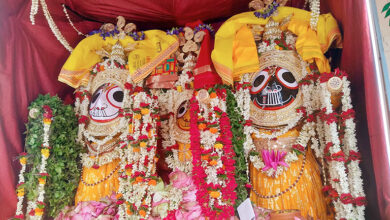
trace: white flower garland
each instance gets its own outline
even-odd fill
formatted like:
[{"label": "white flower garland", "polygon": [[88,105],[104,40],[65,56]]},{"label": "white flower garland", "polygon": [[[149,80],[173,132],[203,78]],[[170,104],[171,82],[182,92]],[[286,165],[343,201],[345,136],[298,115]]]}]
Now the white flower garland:
[{"label": "white flower garland", "polygon": [[46,3],[45,0],[32,0],[30,15],[30,20],[33,25],[35,25],[35,15],[37,14],[39,6],[39,2],[41,3],[42,9],[45,17],[47,21],[52,32],[59,42],[70,52],[72,52],[73,48],[71,47],[58,28],[53,19],[49,11]]},{"label": "white flower garland", "polygon": [[[151,115],[151,110],[157,107],[157,102],[145,92],[142,91],[137,93],[132,94],[129,98],[134,100],[133,105],[131,109],[143,109],[140,103],[146,103],[150,105],[145,109],[149,109],[143,113],[137,113],[133,112],[133,118],[131,126],[132,133],[128,134],[133,137],[133,141],[130,142],[127,148],[122,152],[121,159],[121,170],[126,172],[126,165],[132,164],[131,171],[130,173],[126,173],[127,177],[120,178],[120,183],[118,192],[123,195],[123,197],[126,202],[119,206],[119,219],[125,219],[130,218],[138,219],[143,218],[147,219],[151,212],[152,193],[154,192],[154,185],[148,184],[148,182],[141,182],[133,183],[137,180],[130,180],[130,177],[138,172],[143,172],[146,178],[156,173],[155,160],[155,152],[157,144],[156,135],[156,124]],[[140,210],[141,205],[146,206],[145,216],[140,215],[140,212],[128,214],[127,209],[127,202],[134,204],[137,210]],[[147,140],[141,140],[140,143],[145,146],[136,146],[140,150],[135,150],[136,147],[131,145],[136,144],[144,136],[148,137]],[[156,146],[150,150],[146,148],[151,146]],[[147,126],[151,126],[150,131],[147,131]],[[145,165],[145,159],[148,158],[148,163]],[[134,115],[141,114],[139,118]]]},{"label": "white flower garland", "polygon": [[[330,178],[329,182],[330,182],[332,187],[337,191],[338,195],[347,194],[349,193],[349,186],[348,179],[343,161],[327,160]],[[332,155],[341,152],[340,143],[337,127],[337,123],[335,122],[328,123],[324,121],[323,126],[325,134],[325,143],[332,143],[332,145],[329,149],[329,153]],[[356,211],[352,204],[344,204],[339,198],[336,200],[332,200],[335,207],[336,214],[335,218],[338,219],[344,218],[349,219],[356,219],[357,215]],[[321,101],[321,107],[325,110],[325,114],[329,114],[333,113],[333,110],[331,102],[331,95],[328,90],[326,82],[322,83],[318,82],[319,86]]]},{"label": "white flower garland", "polygon": [[25,182],[24,174],[26,169],[27,157],[26,159],[25,155],[22,155],[19,160],[19,161],[21,165],[22,166],[18,176],[19,178],[18,184],[17,186],[21,188],[17,188],[17,196],[18,200],[16,209],[15,216],[19,216],[23,218],[24,218],[23,211],[23,204],[25,192],[25,190],[24,186],[22,186]]},{"label": "white flower garland", "polygon": [[[49,143],[50,131],[50,127],[52,119],[47,118],[43,118],[43,142],[41,152],[41,162],[39,170],[39,174],[43,174],[47,172],[46,169],[47,160],[50,155],[50,149],[49,151],[50,146]],[[44,213],[44,207],[43,209],[37,208],[40,204],[44,204],[44,196],[45,192],[44,188],[46,183],[46,177],[41,176],[38,180],[39,181],[37,189],[38,193],[38,196],[36,200],[32,202],[29,206],[30,210],[28,208],[27,212],[29,213],[33,208],[35,211],[35,213],[32,217],[30,214],[30,219],[42,219],[42,217]]]},{"label": "white flower garland", "polygon": [[[363,182],[361,176],[362,175],[361,170],[359,167],[359,160],[352,160],[347,164],[348,172],[348,179],[351,193],[354,198],[365,197],[365,194],[363,188]],[[345,119],[345,132],[343,140],[343,146],[346,157],[350,157],[350,152],[352,151],[357,153],[359,151],[357,147],[356,132],[356,125],[353,117]],[[342,107],[342,112],[347,112],[353,108],[351,99],[350,94],[350,83],[345,76],[342,79],[343,84],[342,91],[343,94],[341,99]],[[356,214],[357,219],[364,219],[364,215],[365,205],[356,206],[357,216]]]},{"label": "white flower garland", "polygon": [[69,23],[72,27],[78,34],[79,35],[86,37],[88,36],[84,34],[77,29],[71,20],[66,8],[65,4],[62,4],[63,10],[67,19]]},{"label": "white flower garland", "polygon": [[320,13],[320,0],[310,0],[310,6],[311,14],[310,23],[311,29],[316,31],[317,30],[317,26],[318,20]]}]

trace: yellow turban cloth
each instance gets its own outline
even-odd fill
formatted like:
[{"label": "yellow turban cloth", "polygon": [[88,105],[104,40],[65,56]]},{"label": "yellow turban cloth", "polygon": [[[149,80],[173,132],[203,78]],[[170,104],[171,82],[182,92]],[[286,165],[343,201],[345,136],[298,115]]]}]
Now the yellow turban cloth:
[{"label": "yellow turban cloth", "polygon": [[133,37],[127,36],[122,39],[115,39],[112,37],[106,37],[105,40],[97,34],[88,37],[82,40],[73,51],[62,68],[58,80],[63,82],[74,88],[87,85],[89,79],[90,71],[95,64],[102,61],[100,56],[96,52],[107,46],[112,45],[119,41],[122,46],[125,47],[130,44],[136,44],[136,48],[128,53],[128,69],[133,81],[137,83],[141,81],[148,76],[153,69],[161,62],[167,58],[178,49],[179,44],[176,36],[166,34],[166,32],[158,30],[150,30],[145,32],[145,39],[140,41],[134,41]]},{"label": "yellow turban cloth", "polygon": [[[245,12],[232,17],[222,25],[216,34],[215,39],[215,46],[211,56],[216,70],[226,84],[233,84],[233,80],[239,80],[242,74],[257,71],[259,67],[259,62],[257,48],[251,31],[247,25],[264,25],[268,22],[269,18],[265,19],[257,18],[253,12]],[[326,52],[333,42],[335,42],[335,47],[341,47],[341,35],[336,20],[329,14],[320,15],[318,19],[317,31],[310,29],[310,12],[296,8],[286,7],[279,7],[277,15],[272,17],[275,21],[279,22],[290,15],[292,15],[290,22],[284,28],[297,35],[296,50],[305,61],[310,62],[315,61],[318,67],[320,72],[330,72],[329,64],[326,58],[323,54]]]}]

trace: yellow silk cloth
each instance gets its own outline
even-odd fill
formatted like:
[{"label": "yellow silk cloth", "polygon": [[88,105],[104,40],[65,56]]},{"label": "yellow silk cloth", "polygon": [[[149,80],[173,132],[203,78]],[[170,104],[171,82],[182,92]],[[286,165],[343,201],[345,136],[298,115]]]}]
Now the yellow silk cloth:
[{"label": "yellow silk cloth", "polygon": [[[253,35],[248,25],[264,25],[268,22],[269,18],[264,19],[256,17],[253,12],[245,12],[232,17],[225,22],[220,28],[216,34],[215,39],[215,46],[211,56],[216,70],[226,84],[232,84],[234,80],[239,80],[242,74],[257,71],[259,67],[259,63],[257,50]],[[321,73],[322,72],[329,72],[330,68],[326,57],[323,55],[334,42],[335,47],[341,47],[341,35],[336,21],[331,14],[320,15],[318,19],[317,31],[313,31],[310,27],[310,12],[296,8],[286,7],[279,7],[277,15],[272,17],[275,21],[279,22],[290,15],[292,15],[291,21],[284,26],[283,28],[297,35],[296,47],[297,51],[305,61],[310,62],[315,61]]]},{"label": "yellow silk cloth", "polygon": [[[331,219],[331,215],[327,214],[328,210],[326,197],[324,195],[322,191],[322,186],[321,175],[319,167],[309,146],[306,153],[306,161],[301,178],[292,189],[278,197],[267,199],[258,197],[255,192],[251,189],[250,196],[251,201],[258,206],[276,211],[290,209],[298,209],[304,217],[310,216],[316,219]],[[303,161],[303,155],[300,155],[297,161],[291,163],[289,168],[276,178],[270,177],[253,166],[253,164],[250,164],[250,177],[252,186],[257,193],[263,196],[268,196],[277,194],[289,188],[295,182],[299,175]],[[298,133],[295,129],[283,135],[283,137],[296,136],[299,134]]]},{"label": "yellow silk cloth", "polygon": [[87,85],[89,79],[90,71],[95,64],[102,61],[100,56],[96,52],[100,50],[109,48],[119,41],[121,45],[125,48],[135,43],[135,49],[130,51],[128,55],[128,68],[134,82],[139,82],[148,76],[160,62],[164,61],[168,57],[177,50],[179,43],[176,36],[172,35],[167,35],[164,31],[156,30],[144,31],[145,35],[145,39],[140,41],[134,41],[133,37],[127,36],[122,39],[115,39],[112,37],[106,37],[105,40],[97,34],[88,37],[82,40],[76,47],[71,54],[62,68],[58,78],[60,81],[65,83],[74,88]]},{"label": "yellow silk cloth", "polygon": [[[117,192],[119,185],[118,174],[118,170],[116,170],[113,175],[106,180],[100,183],[93,186],[88,186],[84,184],[80,179],[80,181],[75,198],[75,203],[83,201],[98,201],[107,196],[110,196],[113,192]],[[101,166],[97,169],[90,167],[92,168],[83,167],[83,175],[80,177],[83,178],[84,182],[88,184],[96,183],[101,180],[108,176],[111,172],[115,170],[119,164],[120,159],[116,159],[109,163]]]}]

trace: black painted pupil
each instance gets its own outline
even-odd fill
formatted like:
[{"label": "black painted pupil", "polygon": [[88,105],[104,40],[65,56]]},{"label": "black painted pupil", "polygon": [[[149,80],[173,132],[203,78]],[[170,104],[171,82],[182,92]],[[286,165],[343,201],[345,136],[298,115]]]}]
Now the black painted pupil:
[{"label": "black painted pupil", "polygon": [[116,91],[115,93],[114,91],[113,97],[116,102],[122,102],[123,100],[123,95],[124,97],[123,91]]},{"label": "black painted pupil", "polygon": [[94,103],[100,95],[100,91],[99,91],[96,93],[95,94],[92,98],[92,103]]},{"label": "black painted pupil", "polygon": [[184,113],[185,109],[186,108],[182,107],[179,109],[179,114],[180,114]]},{"label": "black painted pupil", "polygon": [[286,72],[282,74],[283,79],[289,83],[294,83],[295,81],[295,79],[291,72]]},{"label": "black painted pupil", "polygon": [[264,81],[265,77],[264,75],[259,75],[261,76],[258,76],[255,80],[253,84],[254,87],[258,87],[260,85],[262,85],[260,84]]}]

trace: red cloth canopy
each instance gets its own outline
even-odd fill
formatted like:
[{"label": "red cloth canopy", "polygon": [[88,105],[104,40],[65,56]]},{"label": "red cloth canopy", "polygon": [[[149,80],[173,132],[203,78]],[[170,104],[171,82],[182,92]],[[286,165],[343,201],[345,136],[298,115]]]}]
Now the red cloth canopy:
[{"label": "red cloth canopy", "polygon": [[[27,0],[8,0],[0,2],[0,92],[1,96],[0,123],[0,219],[7,219],[14,215],[17,199],[14,191],[20,166],[15,158],[24,148],[24,138],[23,134],[28,113],[27,106],[40,94],[49,93],[53,95],[57,94],[69,103],[73,100],[73,89],[57,81],[57,76],[69,53],[57,40],[51,32],[40,8],[36,18],[36,25],[31,24],[29,18],[31,2]],[[363,157],[362,167],[366,192],[369,201],[366,214],[374,219],[379,219],[377,200],[383,218],[386,213],[390,214],[390,182],[388,165],[380,122],[376,111],[378,103],[374,88],[375,84],[370,80],[374,71],[365,5],[364,1],[344,0],[322,1],[323,12],[331,11],[340,23],[341,28],[344,32],[344,47],[341,59],[341,68],[349,73],[353,85],[352,89],[353,99],[357,112],[359,147]],[[115,23],[115,19],[118,15],[122,15],[129,21],[136,23],[140,29],[158,28],[163,29],[200,19],[206,22],[212,22],[221,21],[233,15],[247,10],[248,0],[198,0],[194,1],[172,0],[162,0],[158,1],[148,0],[119,0],[115,1],[105,0],[46,0],[49,9],[56,23],[64,36],[74,48],[82,38],[74,31],[68,22],[63,11],[61,4],[65,3],[73,12],[69,11],[70,16],[75,25],[81,32],[86,33],[98,28],[104,22]],[[304,0],[294,0],[289,6],[302,7]],[[374,178],[372,164],[375,170],[376,184]],[[374,160],[373,164],[371,157],[371,148]]]}]

